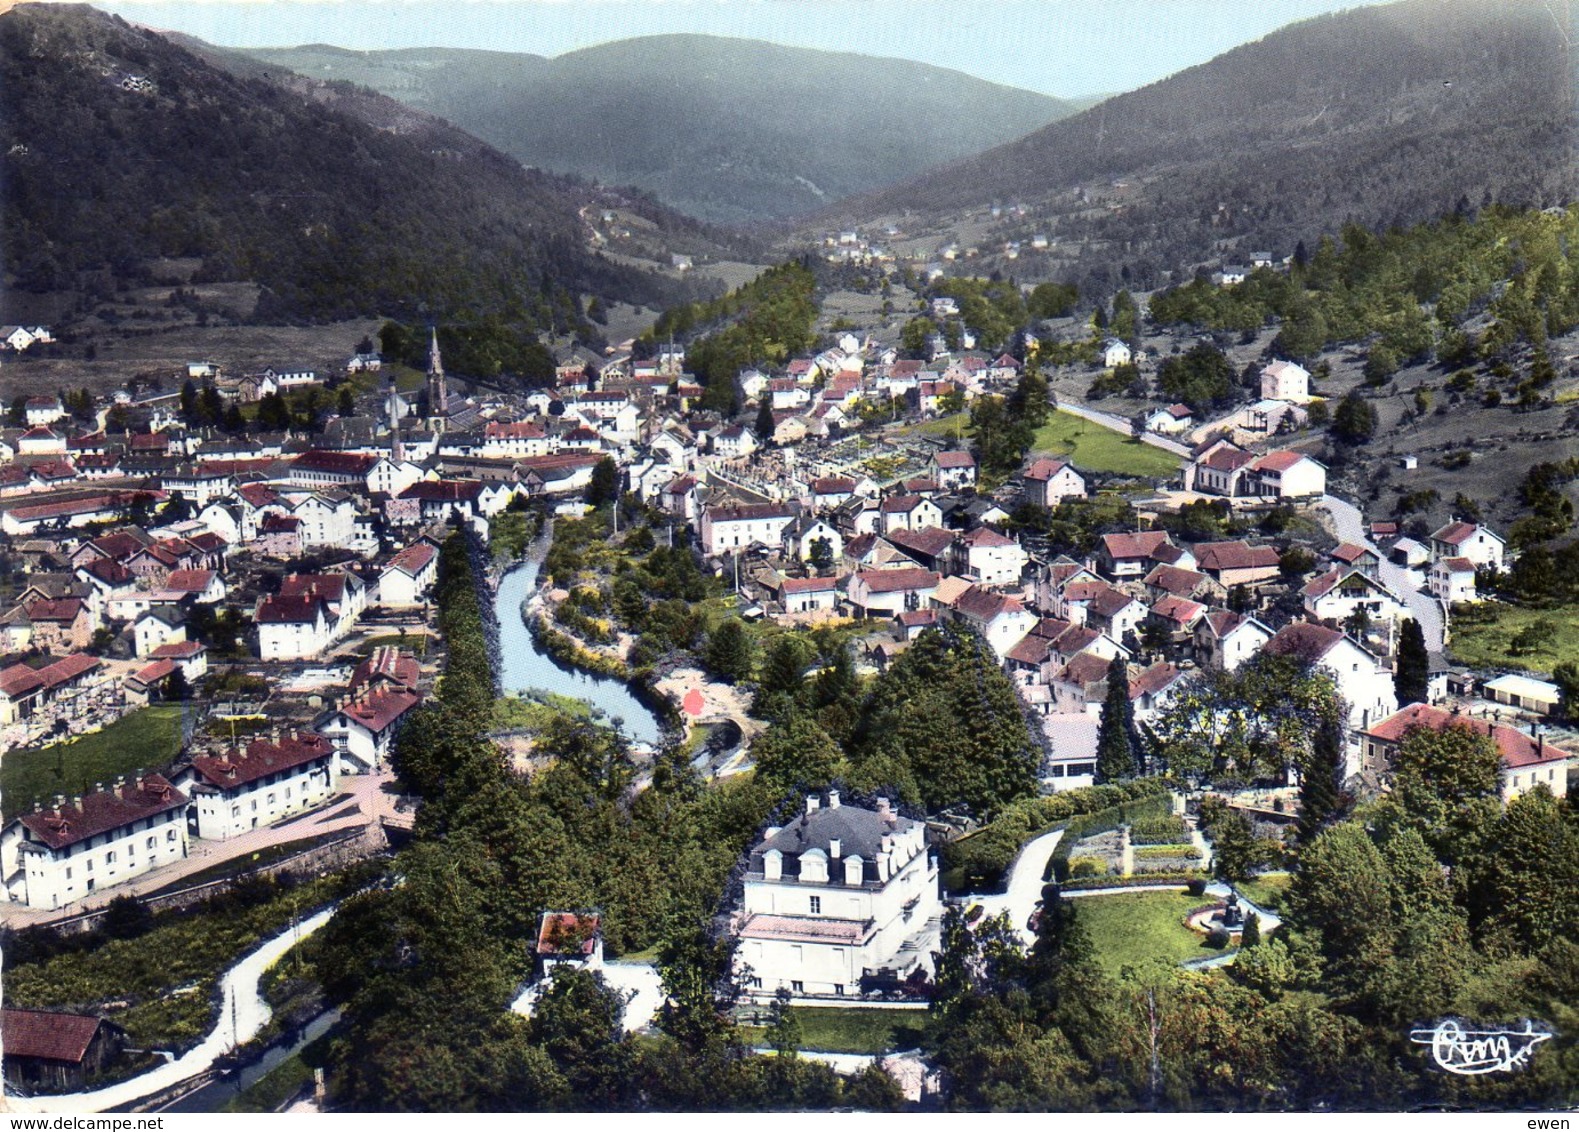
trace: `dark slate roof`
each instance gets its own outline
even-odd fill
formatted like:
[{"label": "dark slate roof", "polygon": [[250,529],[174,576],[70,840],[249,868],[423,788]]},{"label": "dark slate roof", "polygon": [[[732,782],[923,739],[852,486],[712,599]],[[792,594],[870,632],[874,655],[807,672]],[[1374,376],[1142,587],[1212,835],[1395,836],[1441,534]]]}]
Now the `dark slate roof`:
[{"label": "dark slate roof", "polygon": [[775,849],[791,859],[812,848],[829,852],[831,839],[839,840],[841,857],[858,856],[871,863],[879,854],[881,837],[907,831],[917,823],[892,812],[886,817],[863,807],[851,805],[831,806],[825,803],[813,813],[803,813],[782,829],[757,844],[751,852],[754,862],[765,852]]}]

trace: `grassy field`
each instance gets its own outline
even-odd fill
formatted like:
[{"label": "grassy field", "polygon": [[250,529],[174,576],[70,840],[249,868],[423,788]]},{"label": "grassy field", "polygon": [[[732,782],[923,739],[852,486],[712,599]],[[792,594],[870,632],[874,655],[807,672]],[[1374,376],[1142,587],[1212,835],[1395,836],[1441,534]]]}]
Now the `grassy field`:
[{"label": "grassy field", "polygon": [[1209,902],[1208,898],[1191,896],[1181,889],[1177,892],[1142,892],[1077,898],[1073,900],[1079,922],[1089,933],[1103,965],[1116,974],[1126,965],[1138,964],[1149,959],[1162,959],[1172,962],[1211,957],[1223,952],[1205,947],[1205,937],[1184,926],[1183,919],[1190,910]]},{"label": "grassy field", "polygon": [[100,731],[68,743],[55,744],[45,748],[11,751],[0,760],[0,786],[8,815],[30,810],[33,800],[48,801],[56,794],[74,795],[93,788],[96,782],[110,783],[117,775],[132,775],[138,768],[161,772],[178,752],[181,735],[181,705],[161,703],[135,711]]},{"label": "grassy field", "polygon": [[1036,431],[1032,451],[1066,457],[1081,470],[1149,477],[1165,477],[1177,472],[1180,466],[1179,458],[1167,452],[1066,412],[1053,412],[1045,425]]},{"label": "grassy field", "polygon": [[[1549,674],[1556,664],[1566,661],[1579,662],[1579,605],[1569,605],[1537,610],[1510,606],[1499,603],[1483,603],[1470,614],[1460,614],[1452,619],[1449,652],[1459,662],[1477,668],[1509,668]],[[1555,629],[1554,635],[1543,645],[1526,654],[1515,656],[1508,652],[1513,637],[1537,621],[1548,621]]]},{"label": "grassy field", "polygon": [[1238,891],[1245,897],[1258,906],[1279,913],[1282,900],[1292,882],[1292,875],[1287,873],[1274,873],[1259,876],[1236,886]]},{"label": "grassy field", "polygon": [[[824,1007],[792,1007],[792,1012],[801,1025],[803,1050],[876,1054],[914,1048],[920,1041],[927,1014],[921,1011]],[[765,1028],[742,1027],[749,1044],[762,1044],[765,1040]]]}]

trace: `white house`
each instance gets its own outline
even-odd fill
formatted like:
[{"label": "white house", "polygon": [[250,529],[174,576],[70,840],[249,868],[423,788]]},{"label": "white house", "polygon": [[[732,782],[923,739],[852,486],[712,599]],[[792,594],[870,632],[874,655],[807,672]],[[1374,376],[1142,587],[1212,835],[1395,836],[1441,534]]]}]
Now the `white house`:
[{"label": "white house", "polygon": [[[1348,727],[1355,733],[1362,732],[1397,710],[1392,671],[1378,662],[1376,657],[1341,632],[1308,622],[1287,625],[1269,640],[1262,650],[1272,655],[1290,656],[1316,667],[1332,676],[1342,699],[1349,709]],[[1359,747],[1355,740],[1346,777],[1358,771]]]},{"label": "white house", "polygon": [[225,841],[319,806],[337,794],[340,771],[338,756],[329,740],[313,732],[294,732],[251,740],[245,746],[210,755],[197,755],[176,774],[176,785],[190,795],[198,838]]},{"label": "white house", "polygon": [[259,638],[260,657],[265,660],[291,660],[315,657],[332,643],[331,630],[332,621],[323,598],[311,596],[289,597],[277,594],[263,597],[256,608],[254,618]]},{"label": "white house", "polygon": [[1454,521],[1434,532],[1430,538],[1432,562],[1448,557],[1465,559],[1477,566],[1501,571],[1504,565],[1506,546],[1504,540],[1485,526],[1461,521]]},{"label": "white house", "polygon": [[357,509],[351,496],[342,491],[323,491],[313,493],[299,499],[292,508],[292,513],[300,522],[299,531],[303,549],[322,547],[346,548],[354,538]]},{"label": "white house", "polygon": [[1194,424],[1193,412],[1188,406],[1181,403],[1177,403],[1153,410],[1145,418],[1145,428],[1149,431],[1165,435],[1178,435],[1189,430]]},{"label": "white house", "polygon": [[706,506],[701,513],[699,536],[705,553],[714,556],[758,544],[769,549],[782,547],[784,531],[796,516],[789,508],[778,503]]},{"label": "white house", "polygon": [[1296,363],[1278,360],[1265,366],[1261,373],[1260,386],[1262,399],[1303,403],[1309,400],[1309,372]]},{"label": "white house", "polygon": [[750,455],[761,447],[761,443],[752,431],[740,425],[734,425],[725,428],[711,438],[711,447],[713,454],[727,458],[736,458]]},{"label": "white house", "polygon": [[779,579],[778,586],[779,599],[787,614],[833,613],[837,608],[840,594],[839,581],[834,578],[786,578]]},{"label": "white house", "polygon": [[1336,568],[1314,579],[1302,588],[1304,609],[1314,619],[1343,624],[1362,609],[1371,623],[1396,622],[1408,615],[1408,610],[1388,589],[1374,577],[1357,568]]},{"label": "white house", "polygon": [[1111,369],[1131,363],[1132,358],[1132,352],[1127,344],[1116,338],[1108,338],[1102,345],[1103,364],[1106,368]]},{"label": "white house", "polygon": [[1087,491],[1086,480],[1066,461],[1043,457],[1032,461],[1023,475],[1027,502],[1049,509],[1054,509],[1065,499],[1086,497]]},{"label": "white house", "polygon": [[187,797],[162,776],[150,775],[68,799],[58,795],[52,807],[39,807],[12,820],[0,835],[0,870],[9,900],[42,909],[62,908],[90,894],[123,883],[187,856]]},{"label": "white house", "polygon": [[736,956],[748,994],[769,999],[782,989],[797,997],[857,999],[870,987],[898,984],[921,967],[929,970],[942,913],[937,862],[926,846],[924,824],[899,816],[881,799],[876,810],[841,805],[837,792],[830,792],[826,806],[815,796],[808,798],[806,811],[784,828],[771,828],[764,839],[751,849],[741,908],[735,921],[739,944]]},{"label": "white house", "polygon": [[1449,604],[1478,601],[1476,565],[1467,558],[1454,556],[1439,558],[1431,564],[1428,579],[1429,592],[1435,597]]},{"label": "white house", "polygon": [[786,553],[802,561],[810,561],[820,549],[824,549],[830,562],[836,562],[843,555],[845,541],[841,533],[830,523],[813,515],[803,514],[794,519],[784,530],[783,543]]},{"label": "white house", "polygon": [[851,605],[865,617],[889,617],[908,610],[916,610],[928,607],[941,579],[937,573],[917,567],[901,567],[886,569],[859,570],[849,578],[847,593]]},{"label": "white house", "polygon": [[992,648],[1001,662],[1007,655],[1031,630],[1038,620],[1036,615],[1025,609],[1020,599],[976,586],[972,586],[959,596],[952,607],[955,618],[978,631]]},{"label": "white house", "polygon": [[1273,631],[1256,618],[1219,609],[1208,614],[1197,622],[1194,629],[1194,643],[1195,657],[1202,667],[1232,672],[1259,652],[1274,635]]},{"label": "white house", "polygon": [[1028,561],[1027,554],[1018,542],[988,527],[982,526],[958,536],[953,547],[957,572],[988,586],[1017,586]]},{"label": "white house", "polygon": [[398,552],[379,575],[379,604],[386,606],[413,606],[424,601],[436,578],[438,554],[431,543],[418,542]]},{"label": "white house", "polygon": [[1326,467],[1305,453],[1291,450],[1276,450],[1254,459],[1248,467],[1255,487],[1254,494],[1282,499],[1296,499],[1315,498],[1324,494],[1326,489]]},{"label": "white house", "polygon": [[187,639],[185,617],[177,607],[166,605],[155,605],[139,615],[133,625],[135,655],[140,658],[149,657],[162,646],[183,642]]},{"label": "white house", "polygon": [[957,490],[964,487],[974,487],[977,477],[977,464],[973,455],[967,451],[941,451],[933,454],[929,466],[931,477],[946,490]]},{"label": "white house", "polygon": [[368,684],[354,689],[346,700],[321,716],[315,723],[315,729],[333,745],[347,772],[373,772],[386,765],[395,735],[408,714],[421,703],[422,695],[408,687]]},{"label": "white house", "polygon": [[943,526],[943,515],[941,509],[929,499],[920,495],[891,495],[882,500],[879,507],[882,534],[901,529],[915,530]]},{"label": "white house", "polygon": [[1370,780],[1385,784],[1393,772],[1397,749],[1407,732],[1415,728],[1439,730],[1458,726],[1492,739],[1501,755],[1499,775],[1503,803],[1543,785],[1556,797],[1566,797],[1568,770],[1575,756],[1569,751],[1547,741],[1538,724],[1533,735],[1511,725],[1465,716],[1457,712],[1417,703],[1401,709],[1368,730],[1362,738],[1363,750],[1362,769]]}]

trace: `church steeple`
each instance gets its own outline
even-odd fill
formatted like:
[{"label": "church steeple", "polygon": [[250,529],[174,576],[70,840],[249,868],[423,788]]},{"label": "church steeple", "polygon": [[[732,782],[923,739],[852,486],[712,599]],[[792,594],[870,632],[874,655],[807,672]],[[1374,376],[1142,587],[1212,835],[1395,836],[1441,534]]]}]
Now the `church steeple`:
[{"label": "church steeple", "polygon": [[430,328],[431,334],[427,376],[428,414],[430,418],[439,421],[448,416],[448,402],[447,385],[435,328]]}]

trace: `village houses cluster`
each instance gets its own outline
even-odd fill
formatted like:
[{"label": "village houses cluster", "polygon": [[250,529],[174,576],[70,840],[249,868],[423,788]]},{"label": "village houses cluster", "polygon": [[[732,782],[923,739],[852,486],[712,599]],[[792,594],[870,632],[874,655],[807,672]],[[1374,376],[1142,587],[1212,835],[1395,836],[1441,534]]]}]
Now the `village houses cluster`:
[{"label": "village houses cluster", "polygon": [[[814,355],[738,375],[742,398],[772,419],[772,435],[697,408],[702,392],[676,346],[639,360],[627,349],[564,352],[552,387],[507,396],[451,393],[435,336],[422,388],[402,390],[391,375],[315,434],[206,435],[182,425],[170,391],[123,393],[84,423],[53,395],[28,396],[24,426],[0,433],[0,536],[26,572],[11,608],[0,611],[0,730],[12,747],[89,729],[207,680],[216,624],[243,647],[226,669],[264,673],[281,686],[349,657],[349,675],[247,736],[192,741],[178,764],[33,805],[0,835],[0,867],[9,900],[53,909],[186,856],[192,838],[224,841],[324,804],[339,793],[342,776],[384,771],[393,737],[433,677],[409,648],[346,649],[389,624],[424,633],[441,540],[458,523],[486,538],[496,515],[529,504],[578,515],[598,464],[613,461],[620,480],[736,589],[742,614],[800,626],[845,617],[863,622],[862,661],[881,669],[929,627],[951,620],[979,632],[998,657],[1044,740],[1043,787],[1064,790],[1093,782],[1097,726],[1113,658],[1122,658],[1137,721],[1154,720],[1193,671],[1237,668],[1262,653],[1298,656],[1332,675],[1348,711],[1350,776],[1383,789],[1401,729],[1454,720],[1453,697],[1504,706],[1509,720],[1475,720],[1498,740],[1509,796],[1542,782],[1563,793],[1569,754],[1514,719],[1551,713],[1557,700],[1542,681],[1510,676],[1484,683],[1434,664],[1430,705],[1396,703],[1391,672],[1399,622],[1427,604],[1474,601],[1476,570],[1504,564],[1504,542],[1486,526],[1454,521],[1420,544],[1379,522],[1364,542],[1340,542],[1297,578],[1284,569],[1286,547],[1266,539],[1179,540],[1155,520],[1190,500],[1223,501],[1237,512],[1314,508],[1326,494],[1326,469],[1311,454],[1270,444],[1283,418],[1309,402],[1308,373],[1287,362],[1266,365],[1257,402],[1237,410],[1200,442],[1188,407],[1174,404],[1143,421],[1148,436],[1181,452],[1179,473],[1138,506],[1138,529],[1104,532],[1088,556],[1056,555],[1009,519],[1023,503],[1050,510],[1094,495],[1105,479],[1058,455],[1033,453],[1006,483],[983,489],[976,456],[961,439],[903,427],[1015,387],[1023,365],[1015,356],[941,350],[924,363],[848,332]],[[864,972],[900,983],[922,967],[939,907],[936,865],[916,824],[887,808],[844,806],[832,794],[753,848],[738,925],[756,991],[856,995]],[[195,363],[186,373],[241,405],[319,378],[287,367],[230,380],[212,363]],[[855,434],[873,403],[895,412],[875,452]],[[378,355],[356,354],[345,375],[380,374]],[[234,689],[209,693],[213,701],[263,695]]]}]

